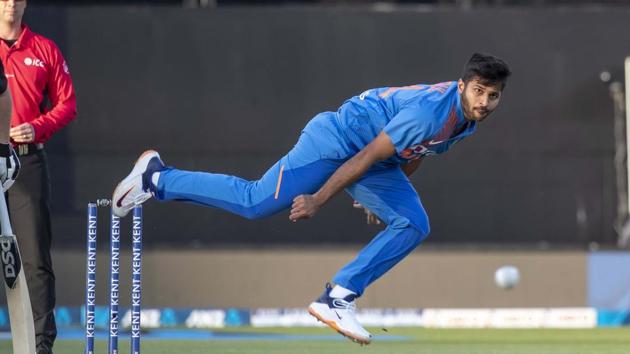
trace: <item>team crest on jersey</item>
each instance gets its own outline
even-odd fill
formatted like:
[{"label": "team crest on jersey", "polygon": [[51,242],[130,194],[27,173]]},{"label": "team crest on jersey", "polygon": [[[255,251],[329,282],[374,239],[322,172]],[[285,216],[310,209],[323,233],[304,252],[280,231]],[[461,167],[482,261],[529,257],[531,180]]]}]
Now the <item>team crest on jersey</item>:
[{"label": "team crest on jersey", "polygon": [[410,147],[406,149],[401,152],[400,157],[401,157],[407,160],[415,160],[428,155],[434,155],[438,153],[430,149],[426,146],[421,143]]}]

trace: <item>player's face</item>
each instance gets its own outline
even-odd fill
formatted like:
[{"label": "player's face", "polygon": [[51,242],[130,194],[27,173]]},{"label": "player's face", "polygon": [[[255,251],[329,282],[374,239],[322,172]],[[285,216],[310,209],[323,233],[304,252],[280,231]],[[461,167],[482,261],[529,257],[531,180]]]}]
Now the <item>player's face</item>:
[{"label": "player's face", "polygon": [[458,90],[461,96],[462,108],[464,115],[466,119],[481,122],[491,113],[495,110],[499,103],[501,96],[501,88],[500,84],[492,85],[485,85],[477,78],[475,78],[465,83],[460,79],[458,82]]},{"label": "player's face", "polygon": [[0,21],[11,24],[17,22],[21,22],[26,6],[26,0],[0,0]]}]

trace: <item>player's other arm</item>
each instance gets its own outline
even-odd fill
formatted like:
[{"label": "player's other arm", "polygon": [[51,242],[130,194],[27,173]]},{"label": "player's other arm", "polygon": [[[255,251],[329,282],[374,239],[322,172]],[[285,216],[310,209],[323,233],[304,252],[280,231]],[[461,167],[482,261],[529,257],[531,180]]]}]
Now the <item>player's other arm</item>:
[{"label": "player's other arm", "polygon": [[324,204],[340,191],[354,182],[360,177],[376,162],[385,160],[392,156],[395,152],[395,148],[389,136],[382,131],[374,140],[353,157],[344,163],[327,181],[314,195],[303,195],[297,196],[294,200],[290,214],[290,220],[295,221],[312,217],[319,209]]}]

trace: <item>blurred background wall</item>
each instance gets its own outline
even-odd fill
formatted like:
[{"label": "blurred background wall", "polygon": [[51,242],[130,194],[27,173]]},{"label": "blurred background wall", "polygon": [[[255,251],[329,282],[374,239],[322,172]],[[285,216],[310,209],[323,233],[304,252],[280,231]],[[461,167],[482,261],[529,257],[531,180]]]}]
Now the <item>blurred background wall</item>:
[{"label": "blurred background wall", "polygon": [[[602,69],[620,70],[630,43],[621,39],[630,17],[629,9],[486,8],[463,11],[453,8],[400,7],[384,11],[370,7],[223,7],[202,9],[136,6],[31,7],[28,19],[33,28],[57,40],[65,54],[76,82],[80,117],[49,144],[54,180],[54,232],[57,247],[81,247],[84,243],[84,213],[86,202],[109,196],[118,180],[126,175],[136,157],[146,148],[158,148],[166,162],[179,168],[229,173],[254,180],[292,147],[305,123],[319,111],[334,110],[347,98],[373,87],[439,82],[458,79],[463,64],[474,50],[494,53],[509,62],[514,72],[498,110],[474,135],[443,156],[429,158],[413,179],[430,217],[433,230],[428,245],[502,244],[583,247],[592,242],[613,244],[616,236],[612,227],[616,204],[613,164],[613,112],[607,89],[598,79]],[[294,224],[287,221],[287,212],[266,220],[248,221],[221,211],[187,205],[151,203],[146,207],[147,247],[199,247],[242,244],[258,247],[281,244],[360,244],[369,240],[378,228],[365,225],[361,212],[351,208],[351,200],[344,194],[331,203],[313,220]]]},{"label": "blurred background wall", "polygon": [[[600,72],[607,70],[620,79],[624,57],[630,52],[630,43],[625,38],[630,11],[622,2],[604,2],[607,6],[557,1],[440,1],[375,3],[370,1],[308,2],[214,1],[119,1],[85,2],[73,1],[28,3],[27,24],[59,43],[72,72],[78,96],[79,118],[48,143],[53,179],[54,262],[58,276],[58,304],[81,305],[84,289],[85,207],[89,201],[108,197],[143,149],[157,148],[166,162],[179,168],[229,173],[254,180],[293,146],[304,124],[319,111],[335,110],[344,100],[368,88],[456,80],[472,51],[490,52],[508,61],[514,71],[498,111],[472,136],[442,156],[429,158],[413,179],[431,219],[432,234],[424,244],[389,275],[375,284],[362,300],[362,306],[387,307],[578,306],[627,303],[623,285],[613,298],[596,282],[604,276],[620,285],[610,270],[628,260],[627,254],[588,255],[586,249],[613,248],[617,237],[613,229],[617,202],[614,171],[613,110],[607,86],[600,82]],[[312,220],[292,224],[286,212],[266,220],[248,221],[221,211],[179,203],[148,203],[145,209],[145,306],[302,306],[319,293],[324,282],[380,229],[365,224],[363,212],[353,209],[348,195],[337,197]],[[511,293],[501,292],[492,283],[493,270],[506,263],[520,266],[524,282]],[[105,293],[108,227],[108,211],[101,208],[99,254],[100,295]],[[297,290],[288,298],[279,297],[275,289],[288,282]],[[129,237],[123,237],[123,249],[129,247]],[[242,6],[248,4],[281,6]]]},{"label": "blurred background wall", "polygon": [[[574,251],[550,252],[528,251],[432,251],[420,250],[410,255],[385,276],[374,283],[360,299],[360,306],[368,308],[416,308],[439,307],[453,308],[536,307],[581,307],[590,305],[587,284],[589,280],[588,264],[589,257],[583,252]],[[316,249],[224,250],[158,250],[145,252],[143,256],[143,306],[147,308],[156,307],[186,307],[301,308],[317,297],[337,270],[355,256],[356,249],[329,249],[325,251]],[[85,263],[85,257],[82,253],[62,250],[56,254],[55,263],[61,274],[58,278],[58,306],[76,306],[85,300],[85,270],[79,266]],[[495,268],[507,264],[518,266],[522,275],[521,283],[515,288],[507,291],[497,287],[494,282]],[[97,303],[107,303],[109,255],[103,250],[98,257]],[[121,305],[129,306],[131,270],[129,251],[121,254]],[[608,301],[617,301],[617,292],[609,293],[606,288],[597,288],[600,296],[607,296]],[[621,275],[608,282],[618,284],[617,289],[622,292],[628,288]],[[625,256],[625,262],[616,265],[630,265],[630,257]],[[597,265],[590,265],[593,272],[598,270]],[[605,308],[617,308],[617,304]],[[280,291],[287,288],[291,291]]]}]

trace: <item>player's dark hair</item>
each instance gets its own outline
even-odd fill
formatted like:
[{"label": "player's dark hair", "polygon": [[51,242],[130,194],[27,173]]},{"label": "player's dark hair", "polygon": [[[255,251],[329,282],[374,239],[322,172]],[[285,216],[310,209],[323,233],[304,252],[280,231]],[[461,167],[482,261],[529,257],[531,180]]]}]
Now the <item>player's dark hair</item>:
[{"label": "player's dark hair", "polygon": [[490,54],[474,53],[465,66],[461,77],[462,81],[466,83],[473,79],[478,78],[483,85],[491,85],[500,84],[502,89],[504,89],[507,82],[507,78],[512,74],[506,62]]}]

